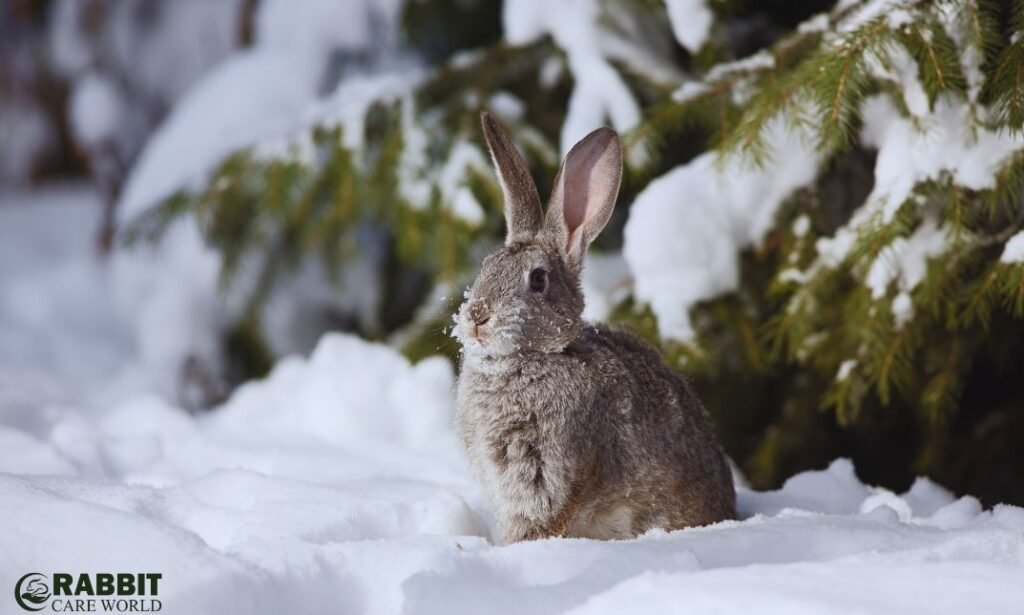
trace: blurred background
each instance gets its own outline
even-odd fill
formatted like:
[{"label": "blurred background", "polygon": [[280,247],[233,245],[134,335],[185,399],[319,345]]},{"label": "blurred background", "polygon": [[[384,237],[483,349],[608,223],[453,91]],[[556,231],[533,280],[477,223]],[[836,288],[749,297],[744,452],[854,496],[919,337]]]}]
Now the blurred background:
[{"label": "blurred background", "polygon": [[242,382],[263,376],[286,354],[307,354],[326,331],[347,331],[400,349],[412,361],[439,354],[458,361],[450,320],[482,256],[502,241],[501,196],[477,127],[480,110],[489,109],[508,127],[546,196],[562,155],[585,133],[607,123],[622,133],[628,166],[615,216],[592,250],[584,280],[588,316],[634,328],[698,385],[730,454],[756,488],[772,488],[796,472],[850,456],[863,480],[902,491],[920,474],[984,501],[1024,504],[1024,206],[1023,3],[963,0],[934,2],[679,0],[0,0],[0,419],[26,422],[52,404],[72,403],[98,409],[139,394],[161,396],[194,413],[213,412]]}]

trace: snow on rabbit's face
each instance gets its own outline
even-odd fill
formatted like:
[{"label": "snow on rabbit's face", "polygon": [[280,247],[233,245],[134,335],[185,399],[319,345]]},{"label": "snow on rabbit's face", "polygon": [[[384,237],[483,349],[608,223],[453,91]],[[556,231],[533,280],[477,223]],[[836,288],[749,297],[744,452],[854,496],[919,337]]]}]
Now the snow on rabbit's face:
[{"label": "snow on rabbit's face", "polygon": [[537,243],[516,243],[496,251],[485,259],[481,270],[457,316],[457,336],[468,352],[494,356],[505,355],[527,350],[547,352],[562,351],[581,331],[583,301],[578,279],[555,251]]}]

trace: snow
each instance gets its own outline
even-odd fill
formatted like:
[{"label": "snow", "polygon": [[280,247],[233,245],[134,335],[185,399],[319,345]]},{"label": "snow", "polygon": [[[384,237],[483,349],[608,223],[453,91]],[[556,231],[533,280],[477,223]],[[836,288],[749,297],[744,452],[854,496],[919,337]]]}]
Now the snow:
[{"label": "snow", "polygon": [[55,185],[36,192],[0,192],[0,321],[0,382],[23,385],[0,391],[0,399],[41,398],[61,404],[85,397],[107,403],[148,391],[173,398],[181,386],[180,367],[189,356],[215,372],[219,369],[219,348],[216,340],[224,319],[216,285],[220,260],[203,244],[194,228],[186,225],[174,229],[159,249],[118,252],[105,260],[99,258],[94,242],[101,209],[96,196],[85,185]]},{"label": "snow", "polygon": [[1024,263],[1024,231],[1019,231],[1012,236],[1006,243],[1002,254],[1000,258],[1000,262],[1010,264]]},{"label": "snow", "polygon": [[713,15],[705,0],[666,0],[666,6],[671,27],[677,40],[691,53],[699,51],[707,40],[713,19]]},{"label": "snow", "polygon": [[685,341],[695,337],[688,314],[691,305],[737,288],[739,275],[739,251],[759,242],[773,223],[778,207],[794,190],[811,182],[816,175],[819,161],[811,145],[776,121],[770,126],[771,136],[765,140],[773,145],[772,157],[763,168],[756,168],[738,157],[730,158],[720,165],[714,152],[708,152],[652,181],[636,198],[625,227],[623,253],[634,280],[634,297],[651,307],[658,320],[659,333],[664,337]]},{"label": "snow", "polygon": [[258,49],[237,54],[215,67],[185,94],[147,143],[127,180],[119,209],[121,219],[130,220],[179,189],[196,186],[217,163],[234,150],[284,133],[293,127],[316,92],[317,82],[305,71],[297,69],[292,59]]},{"label": "snow", "polygon": [[47,3],[45,33],[37,54],[41,69],[51,74],[69,89],[70,95],[66,111],[76,147],[89,156],[93,173],[102,182],[120,181],[123,166],[132,162],[157,122],[184,92],[211,67],[227,57],[240,45],[241,19],[245,13],[243,0],[182,0],[167,3],[133,2],[110,3],[75,0],[58,0]]},{"label": "snow", "polygon": [[[758,612],[790,612],[798,606],[820,613],[845,613],[863,609],[903,612],[958,613],[968,604],[981,613],[1013,613],[1024,595],[1016,579],[1024,566],[1024,510],[1006,506],[983,512],[972,498],[958,499],[924,479],[903,496],[867,487],[855,478],[851,463],[839,460],[823,471],[798,474],[777,492],[738,494],[743,521],[668,533],[656,531],[634,540],[613,542],[556,539],[496,548],[488,538],[490,514],[457,455],[450,422],[451,369],[444,363],[410,366],[390,350],[347,337],[331,336],[308,359],[282,362],[268,381],[242,390],[223,408],[204,419],[191,418],[155,399],[139,399],[93,424],[77,421],[73,411],[52,414],[49,429],[34,437],[8,423],[2,432],[13,445],[1,448],[0,512],[5,520],[0,549],[9,555],[0,565],[2,578],[16,579],[27,570],[148,570],[161,572],[164,612],[270,613],[332,609],[355,613],[548,613],[663,612],[667,605],[728,612],[756,605]],[[429,417],[421,432],[402,430],[404,420]],[[367,387],[362,379],[397,381],[400,387]]]},{"label": "snow", "polygon": [[931,109],[928,97],[918,77],[919,73],[919,68],[917,63],[906,49],[900,45],[892,45],[886,48],[883,59],[871,54],[867,58],[870,70],[876,77],[888,80],[896,84],[901,91],[903,100],[909,112],[914,116],[920,118],[926,117]]},{"label": "snow", "polygon": [[94,147],[112,138],[116,131],[122,104],[119,93],[114,84],[109,78],[97,73],[88,73],[77,81],[71,96],[69,114],[76,141],[87,147]]},{"label": "snow", "polygon": [[924,279],[927,269],[928,260],[942,254],[946,247],[946,234],[934,219],[929,218],[924,221],[910,237],[897,239],[881,251],[869,269],[865,282],[872,292],[872,298],[877,300],[885,296],[890,283],[894,280],[898,280],[900,290],[904,292],[912,291]]},{"label": "snow", "polygon": [[340,125],[344,128],[343,141],[345,146],[359,152],[364,145],[366,111],[376,102],[390,102],[407,99],[411,94],[412,90],[422,79],[422,72],[411,66],[397,69],[364,74],[355,74],[348,77],[327,97],[314,103],[304,111],[303,127],[319,124],[328,125]]},{"label": "snow", "polygon": [[484,218],[484,210],[475,197],[466,182],[473,170],[486,175],[490,173],[490,163],[479,147],[460,140],[451,150],[447,161],[440,170],[438,186],[445,201],[451,204],[452,212],[473,224],[483,223]]},{"label": "snow", "polygon": [[[158,8],[151,7],[148,15],[144,5],[133,3],[117,3],[111,11],[109,30],[110,53],[120,72],[129,73],[136,86],[155,98],[170,103],[179,97],[211,66],[229,55],[237,44],[239,16],[242,12],[243,0],[178,0],[172,3],[161,4]],[[54,31],[58,37],[66,33]],[[69,1],[80,4],[78,0]]]},{"label": "snow", "polygon": [[806,214],[802,214],[794,220],[792,227],[792,231],[795,237],[801,238],[805,236],[810,229],[811,223],[810,219]]},{"label": "snow", "polygon": [[901,115],[886,96],[881,95],[868,98],[861,107],[864,124],[862,135],[863,143],[879,148],[875,169],[875,186],[867,201],[869,210],[874,202],[881,205],[885,221],[891,220],[896,211],[909,196],[915,184],[930,179],[937,179],[942,172],[950,173],[957,184],[969,189],[980,191],[995,186],[994,172],[1013,152],[1024,146],[1024,136],[1002,131],[993,131],[972,124],[968,107],[944,97],[937,100],[934,111],[925,119],[923,129]]},{"label": "snow", "polygon": [[243,4],[242,0],[182,0],[154,5],[136,2],[115,3],[108,7],[99,7],[80,0],[56,0],[48,9],[47,60],[56,74],[71,80],[92,70],[102,70],[107,77],[117,76],[126,81],[127,91],[142,94],[134,101],[155,100],[169,105],[213,64],[227,56],[237,44],[239,21]]},{"label": "snow", "polygon": [[558,46],[564,50],[575,82],[560,136],[560,148],[563,156],[585,135],[608,122],[619,132],[627,132],[640,122],[640,107],[622,78],[607,60],[602,49],[601,12],[597,0],[566,0],[555,3],[544,0],[508,0],[502,6],[505,40],[512,45],[526,44],[549,34]]},{"label": "snow", "polygon": [[491,112],[492,112],[504,120],[510,122],[521,121],[525,113],[525,106],[524,102],[514,95],[508,92],[500,91],[490,97],[487,105]]},{"label": "snow", "polygon": [[897,328],[901,328],[910,320],[913,315],[913,303],[910,294],[906,291],[900,291],[892,301],[891,307]]},{"label": "snow", "polygon": [[712,67],[708,72],[706,79],[707,82],[713,82],[735,73],[742,72],[754,72],[758,71],[769,70],[775,67],[775,56],[764,49],[748,56],[735,61],[720,63]]},{"label": "snow", "polygon": [[[307,0],[299,10],[289,0],[273,0],[259,3],[253,46],[229,56],[188,89],[144,148],[126,183],[118,213],[122,219],[129,220],[181,188],[196,187],[227,154],[247,146],[278,143],[309,127],[309,122],[330,115],[331,100],[340,104],[337,114],[347,119],[359,105],[348,106],[348,100],[341,95],[357,91],[340,82],[336,96],[321,100],[321,91],[331,57],[341,51],[365,51],[370,58],[391,56],[400,3],[395,0],[360,0],[349,2]],[[406,75],[406,90],[418,77]],[[381,88],[394,84],[381,78]]]},{"label": "snow", "polygon": [[[911,117],[903,117],[889,96],[882,94],[869,97],[861,105],[861,143],[878,150],[874,173],[874,185],[864,204],[856,210],[848,223],[836,231],[833,237],[822,237],[816,243],[818,257],[806,273],[806,277],[823,268],[836,268],[848,257],[860,233],[869,232],[879,224],[888,224],[911,197],[917,184],[949,177],[956,185],[980,192],[995,187],[995,173],[1013,153],[1024,147],[1024,135],[990,129],[978,122],[977,98],[980,69],[973,51],[967,49],[962,59],[969,81],[968,102],[941,95],[931,107],[919,79],[916,63],[901,46],[890,46],[882,58],[869,58],[869,69],[878,77],[891,80],[898,88]],[[943,252],[942,240],[933,224],[922,226],[918,244],[910,247],[901,239],[885,250],[869,268],[865,281],[876,299],[884,295],[890,281],[902,275],[899,296],[892,306],[898,322],[905,322],[910,316],[913,307],[906,295],[921,279],[927,259]],[[909,17],[893,0],[871,0],[857,6],[841,23],[836,31],[848,32],[876,17],[884,15],[890,28],[900,28]],[[962,43],[966,36],[949,9],[942,9],[945,26],[953,38]],[[904,256],[910,260],[902,274],[903,264],[896,262]],[[837,13],[854,5],[842,2]]]},{"label": "snow", "polygon": [[[400,4],[397,0],[361,0],[353,2],[311,0],[299,6],[287,0],[268,0],[257,5],[253,46],[230,55],[187,89],[143,148],[123,187],[117,212],[120,222],[130,222],[176,191],[202,188],[212,170],[230,153],[251,146],[257,156],[283,156],[309,162],[317,155],[308,135],[313,123],[342,124],[346,145],[362,146],[364,114],[375,99],[394,100],[405,97],[422,76],[420,71],[397,58],[397,23]],[[179,220],[153,250],[115,257],[116,297],[136,329],[132,336],[140,355],[139,364],[163,383],[154,388],[165,394],[182,387],[182,362],[197,363],[210,380],[220,381],[225,368],[215,341],[234,311],[241,310],[238,299],[220,302],[218,284],[220,257],[204,243],[192,220]],[[299,299],[291,302],[275,296],[269,302],[273,309],[267,320],[280,328],[292,327],[298,300],[325,296],[325,276],[306,275],[300,288],[288,287]],[[452,203],[459,213],[472,218],[476,213],[464,194],[452,194]],[[295,346],[281,343],[276,330],[267,334],[276,349]],[[372,301],[373,292],[362,293]]]},{"label": "snow", "polygon": [[672,95],[672,100],[677,103],[684,103],[710,92],[710,87],[703,81],[692,80],[683,83]]},{"label": "snow", "polygon": [[[864,485],[846,460],[793,476],[777,491],[738,490],[740,520],[675,532],[654,531],[627,542],[555,539],[498,547],[493,544],[493,517],[480,486],[471,477],[452,426],[454,370],[440,357],[412,364],[388,346],[337,333],[324,336],[310,356],[281,359],[267,378],[241,386],[223,405],[205,414],[190,414],[158,389],[140,357],[130,313],[117,298],[135,278],[124,279],[121,265],[90,258],[97,206],[79,186],[66,186],[31,195],[3,192],[0,213],[0,459],[0,580],[9,587],[27,571],[144,571],[161,573],[160,597],[165,613],[274,614],[284,612],[405,613],[662,613],[676,605],[707,612],[851,612],[1016,613],[1024,595],[1024,510],[1007,505],[984,511],[973,497],[958,498],[923,477],[903,494]],[[612,293],[627,272],[620,256],[588,256],[585,284]],[[148,323],[171,337],[205,329],[185,314]],[[136,254],[135,276],[160,276],[158,264]]]},{"label": "snow", "polygon": [[26,405],[41,395],[62,400],[83,394],[90,386],[107,378],[130,346],[129,338],[122,334],[108,289],[108,276],[95,259],[92,234],[98,227],[99,201],[75,185],[59,185],[34,193],[0,190],[0,401],[0,405]]},{"label": "snow", "polygon": [[835,379],[837,382],[841,382],[845,381],[856,367],[857,365],[857,361],[853,359],[847,359],[842,362],[839,367]]},{"label": "snow", "polygon": [[902,0],[853,0],[847,1],[843,0],[834,8],[834,12],[842,14],[846,10],[851,9],[849,14],[838,24],[836,30],[841,33],[849,33],[878,17],[885,16],[888,22],[890,15],[895,15],[890,25],[899,26],[901,19],[900,14],[904,13],[900,7]]},{"label": "snow", "polygon": [[797,31],[802,34],[808,34],[827,31],[830,24],[829,13],[820,13],[798,24]]},{"label": "snow", "polygon": [[967,82],[967,92],[969,100],[977,101],[985,77],[981,67],[984,60],[984,53],[970,31],[971,27],[969,19],[963,19],[964,13],[955,5],[940,4],[936,6],[936,12],[950,37],[961,51],[960,58],[962,69]]},{"label": "snow", "polygon": [[621,253],[598,253],[590,251],[585,260],[581,283],[584,294],[585,304],[583,318],[592,322],[606,321],[617,304],[628,298],[631,281],[628,266]]},{"label": "snow", "polygon": [[76,0],[56,0],[49,11],[48,46],[49,63],[57,74],[67,77],[86,71],[95,60],[94,51],[82,26],[84,14],[87,8],[86,4]]},{"label": "snow", "polygon": [[902,116],[887,96],[879,95],[868,98],[862,106],[863,125],[861,139],[864,144],[879,148],[874,171],[875,183],[863,206],[856,211],[849,222],[832,237],[819,239],[816,244],[819,256],[818,265],[835,267],[845,259],[854,245],[858,230],[875,224],[891,222],[897,211],[912,196],[915,186],[921,182],[939,179],[947,173],[957,185],[979,191],[995,187],[994,174],[1012,153],[1024,147],[1024,136],[1006,131],[994,131],[972,124],[970,107],[943,97],[938,98],[934,110],[916,122]]},{"label": "snow", "polygon": [[294,0],[268,0],[258,13],[256,21],[256,38],[261,46],[282,50],[286,53],[298,53],[308,54],[310,59],[318,60],[325,49],[363,50],[379,43],[375,38],[383,33],[380,28],[373,28],[374,20],[378,19],[387,24],[392,24],[397,20],[402,0],[348,0],[341,2],[334,0],[303,0],[301,9],[297,11]]}]

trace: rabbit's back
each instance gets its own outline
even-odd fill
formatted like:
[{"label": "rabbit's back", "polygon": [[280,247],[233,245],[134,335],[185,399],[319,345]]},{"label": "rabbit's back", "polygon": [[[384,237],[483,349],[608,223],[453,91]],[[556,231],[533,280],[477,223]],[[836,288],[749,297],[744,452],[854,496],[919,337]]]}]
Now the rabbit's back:
[{"label": "rabbit's back", "polygon": [[633,530],[640,531],[654,527],[676,528],[711,523],[735,517],[735,492],[728,463],[715,435],[709,416],[699,398],[683,376],[665,364],[658,352],[632,333],[600,325],[587,328],[580,338],[600,365],[591,365],[595,388],[595,410],[614,418],[615,426],[611,439],[592,433],[590,440],[603,441],[607,478],[604,496],[611,500],[615,493],[629,493],[625,503],[634,509]]}]

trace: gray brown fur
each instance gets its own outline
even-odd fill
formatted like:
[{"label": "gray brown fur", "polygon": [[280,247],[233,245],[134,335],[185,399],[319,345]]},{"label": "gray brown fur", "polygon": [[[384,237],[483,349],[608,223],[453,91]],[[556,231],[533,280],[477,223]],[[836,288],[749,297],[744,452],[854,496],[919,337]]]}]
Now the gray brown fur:
[{"label": "gray brown fur", "polygon": [[[591,133],[569,152],[556,181],[546,218],[541,214],[539,197],[523,161],[497,122],[485,113],[483,127],[504,191],[508,232],[506,246],[486,258],[481,271],[459,313],[456,333],[465,346],[457,394],[457,429],[474,471],[483,483],[497,514],[502,543],[552,536],[627,538],[654,528],[676,529],[734,518],[735,496],[730,470],[703,405],[682,376],[664,364],[657,352],[630,333],[582,321],[583,298],[579,277],[586,248],[608,220],[617,195],[621,171],[621,150],[616,133],[606,128]],[[543,292],[531,288],[531,272],[539,268],[547,272]]]}]

